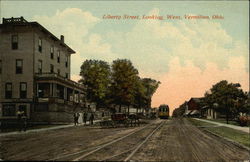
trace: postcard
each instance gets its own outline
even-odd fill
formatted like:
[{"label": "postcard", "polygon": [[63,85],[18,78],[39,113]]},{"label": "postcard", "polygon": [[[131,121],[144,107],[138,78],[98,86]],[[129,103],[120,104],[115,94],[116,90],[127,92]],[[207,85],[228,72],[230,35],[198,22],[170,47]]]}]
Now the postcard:
[{"label": "postcard", "polygon": [[249,77],[249,1],[190,1],[186,0],[172,1],[149,1],[137,0],[133,1],[95,0],[69,1],[60,0],[48,1],[13,1],[1,0],[0,5],[0,120],[1,127],[0,138],[0,160],[97,161],[229,161],[233,160],[240,161],[249,160],[250,143],[249,138],[250,108]]}]

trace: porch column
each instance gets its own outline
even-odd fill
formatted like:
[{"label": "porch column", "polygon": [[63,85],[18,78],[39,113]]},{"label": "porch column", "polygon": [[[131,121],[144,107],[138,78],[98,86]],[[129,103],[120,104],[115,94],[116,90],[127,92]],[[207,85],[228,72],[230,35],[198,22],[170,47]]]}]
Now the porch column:
[{"label": "porch column", "polygon": [[78,91],[78,103],[80,103],[80,98],[81,94],[80,96],[80,91]]},{"label": "porch column", "polygon": [[73,98],[73,102],[75,102],[75,90],[73,88],[73,94],[72,92]]},{"label": "porch column", "polygon": [[55,83],[53,83],[53,97],[58,97],[57,94],[57,84]]},{"label": "porch column", "polygon": [[67,91],[67,87],[64,87],[64,100],[67,100],[67,95],[68,97]]},{"label": "porch column", "polygon": [[50,95],[50,97],[53,97],[53,83],[49,83]]},{"label": "porch column", "polygon": [[36,86],[36,96],[39,97],[39,83],[37,83]]}]

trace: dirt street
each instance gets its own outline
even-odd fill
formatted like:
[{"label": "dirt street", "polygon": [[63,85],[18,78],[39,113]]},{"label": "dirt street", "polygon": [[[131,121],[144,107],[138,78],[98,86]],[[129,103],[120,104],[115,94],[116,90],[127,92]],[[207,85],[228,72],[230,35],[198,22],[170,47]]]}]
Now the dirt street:
[{"label": "dirt street", "polygon": [[91,127],[77,126],[63,129],[41,132],[25,134],[6,136],[0,138],[0,158],[4,160],[55,160],[59,157],[84,150],[112,140],[130,132],[134,131],[138,127],[126,128],[116,128],[102,129],[98,127]]},{"label": "dirt street", "polygon": [[161,161],[223,161],[230,161],[249,160],[249,152],[236,146],[233,144],[220,139],[213,136],[208,135],[192,125],[185,119],[183,120],[173,120],[166,124],[158,131],[155,134],[144,146],[144,147],[137,152],[138,153],[133,156],[132,160],[136,160]]},{"label": "dirt street", "polygon": [[[57,130],[35,133],[6,136],[1,138],[0,158],[4,160],[66,160],[70,161],[77,160],[108,160],[121,161],[130,155],[137,146],[141,146],[129,160],[148,161],[214,161],[249,160],[249,153],[245,150],[238,147],[230,143],[213,136],[208,135],[192,125],[186,120],[177,120],[156,120],[150,124],[137,127],[101,129],[98,127],[86,127],[80,126]],[[153,130],[157,130],[150,136],[148,136]],[[125,136],[127,138],[121,138]]]}]

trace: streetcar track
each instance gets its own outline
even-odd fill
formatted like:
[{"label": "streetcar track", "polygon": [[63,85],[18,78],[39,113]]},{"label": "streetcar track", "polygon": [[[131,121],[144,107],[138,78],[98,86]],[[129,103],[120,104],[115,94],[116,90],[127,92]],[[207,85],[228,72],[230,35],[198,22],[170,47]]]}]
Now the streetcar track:
[{"label": "streetcar track", "polygon": [[[83,153],[87,152],[89,152],[87,153],[85,154],[88,154],[90,152],[87,151],[93,152],[100,150],[100,149],[105,147],[111,144],[119,141],[123,139],[124,138],[125,138],[142,130],[156,123],[152,123],[150,124],[149,124],[141,128],[136,129],[138,130],[133,131],[130,133],[124,136],[120,137],[117,138],[99,145],[79,151],[72,153],[60,156],[55,158],[49,159],[49,161],[53,161],[62,159],[67,158],[71,156],[72,156]],[[75,161],[77,161],[77,159],[72,160]]]},{"label": "streetcar track", "polygon": [[128,154],[130,155],[126,157],[124,161],[126,161],[130,160],[135,153],[140,149],[145,142],[147,142],[150,137],[162,126],[165,122],[162,122],[159,126],[152,131],[146,138],[146,139],[142,141],[144,142],[141,142],[131,154]]},{"label": "streetcar track", "polygon": [[[105,148],[110,145],[120,141],[138,132],[139,132],[152,125],[156,123],[154,123],[149,125],[148,125],[136,131],[130,133],[125,136],[119,138],[115,140],[102,145],[99,147],[87,153],[72,160],[73,161],[78,161],[89,156],[102,149]],[[105,161],[111,159],[113,159],[115,157],[120,156],[129,152],[132,151],[134,152],[133,154],[142,146],[142,143],[144,143],[149,139],[149,135],[151,137],[157,129],[159,128],[166,122],[161,122],[157,127],[157,128],[156,128],[148,135],[147,136],[143,141],[144,142],[142,142],[137,145],[136,145],[130,149],[114,155],[105,159],[106,160],[97,160],[100,161]],[[135,152],[133,150],[137,150]],[[129,156],[131,156],[132,157],[130,153]]]}]

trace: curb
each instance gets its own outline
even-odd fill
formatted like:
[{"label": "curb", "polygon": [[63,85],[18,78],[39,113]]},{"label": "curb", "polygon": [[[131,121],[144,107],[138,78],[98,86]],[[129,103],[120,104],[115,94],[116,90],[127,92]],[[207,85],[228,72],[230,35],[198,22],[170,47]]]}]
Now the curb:
[{"label": "curb", "polygon": [[229,142],[242,149],[244,149],[248,151],[250,151],[250,148],[241,144],[230,139],[225,137],[223,137],[210,131],[205,129],[201,129],[201,130],[210,134],[219,138],[223,139],[225,141]]}]

